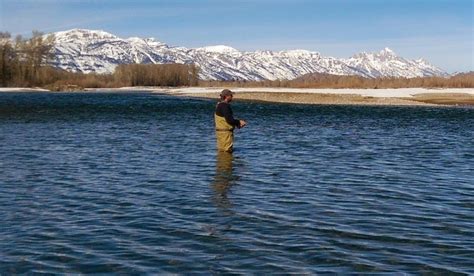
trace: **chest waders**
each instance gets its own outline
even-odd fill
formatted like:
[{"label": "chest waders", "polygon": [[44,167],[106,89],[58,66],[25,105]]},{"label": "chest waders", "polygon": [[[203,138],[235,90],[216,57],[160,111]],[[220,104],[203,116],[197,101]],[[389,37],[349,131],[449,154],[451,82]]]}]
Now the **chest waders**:
[{"label": "chest waders", "polygon": [[225,119],[226,118],[214,114],[215,122],[215,126],[217,142],[217,149],[220,151],[232,152],[233,150],[234,134],[233,135],[234,126],[230,125]]}]

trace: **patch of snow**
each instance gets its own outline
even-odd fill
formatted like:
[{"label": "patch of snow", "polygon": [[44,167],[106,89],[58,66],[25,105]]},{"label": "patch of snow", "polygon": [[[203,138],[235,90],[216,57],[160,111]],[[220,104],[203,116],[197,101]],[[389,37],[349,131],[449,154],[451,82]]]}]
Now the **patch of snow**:
[{"label": "patch of snow", "polygon": [[35,92],[50,91],[50,90],[39,88],[18,87],[17,87],[0,87],[0,92]]},{"label": "patch of snow", "polygon": [[215,45],[213,46],[209,46],[198,48],[196,50],[208,52],[219,53],[240,53],[237,49],[224,45]]}]

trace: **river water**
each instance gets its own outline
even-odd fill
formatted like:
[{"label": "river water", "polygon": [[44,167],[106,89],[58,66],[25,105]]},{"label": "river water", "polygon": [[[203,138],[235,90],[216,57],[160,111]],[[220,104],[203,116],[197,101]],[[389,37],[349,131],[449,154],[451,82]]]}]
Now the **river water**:
[{"label": "river water", "polygon": [[469,107],[391,107],[299,105],[244,102],[234,101],[233,106],[235,116],[248,120],[249,126],[236,132],[235,151],[233,155],[216,153],[213,126],[214,101],[180,98],[148,93],[0,93],[0,274],[35,273],[239,273],[245,274],[350,272],[455,273],[474,273],[474,109]]}]

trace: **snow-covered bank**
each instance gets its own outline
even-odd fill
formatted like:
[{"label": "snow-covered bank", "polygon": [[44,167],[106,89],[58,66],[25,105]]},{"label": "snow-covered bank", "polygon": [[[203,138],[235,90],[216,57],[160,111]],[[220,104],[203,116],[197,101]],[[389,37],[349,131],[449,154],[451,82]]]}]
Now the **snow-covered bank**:
[{"label": "snow-covered bank", "polygon": [[[359,95],[365,97],[403,98],[408,98],[423,94],[465,94],[474,95],[474,88],[435,88],[431,89],[421,88],[378,89],[327,89],[305,88],[281,88],[261,87],[247,88],[229,87],[233,92],[240,93],[249,93],[253,92],[268,93],[298,93],[323,94],[346,95]],[[183,87],[179,88],[167,87],[145,87],[137,86],[135,87],[107,88],[86,88],[85,91],[104,92],[110,92],[119,91],[123,92],[132,91],[145,91],[172,94],[192,94],[219,93],[224,87]],[[34,91],[45,92],[50,90],[39,88],[11,87],[0,87],[0,92],[32,92]]]},{"label": "snow-covered bank", "polygon": [[[342,104],[365,105],[474,105],[474,89],[470,88],[462,89],[455,88],[441,89],[408,88],[400,89],[307,89],[285,88],[231,88],[237,95],[237,99],[242,100],[308,104]],[[217,99],[223,87],[184,87],[180,88],[164,87],[122,87],[120,88],[90,88],[84,90],[93,93],[115,93],[144,92],[166,94],[172,96],[193,97],[200,98]],[[38,88],[0,88],[0,92],[49,92],[49,90]]]},{"label": "snow-covered bank", "polygon": [[[300,89],[296,88],[267,88],[264,87],[260,88],[229,88],[236,93],[243,92],[253,92],[276,93],[311,93],[345,95],[349,94],[354,95],[358,95],[366,97],[408,98],[420,94],[447,94],[456,93],[474,95],[474,88],[456,88],[436,89],[414,88],[386,89],[320,89],[304,88]],[[223,88],[208,87],[187,87],[185,88],[149,88],[150,91],[177,94],[189,94],[212,93],[220,92]],[[133,88],[127,88],[125,89],[138,90],[143,90],[145,89]]]},{"label": "snow-covered bank", "polygon": [[40,88],[33,88],[15,87],[0,87],[0,92],[37,92],[42,92],[51,91],[46,89]]}]

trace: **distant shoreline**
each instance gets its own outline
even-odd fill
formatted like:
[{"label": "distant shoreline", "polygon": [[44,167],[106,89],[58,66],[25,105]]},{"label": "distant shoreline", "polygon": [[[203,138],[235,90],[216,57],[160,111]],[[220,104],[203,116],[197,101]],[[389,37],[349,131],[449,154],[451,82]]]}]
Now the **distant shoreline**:
[{"label": "distant shoreline", "polygon": [[[243,100],[269,102],[284,103],[307,104],[350,105],[409,105],[413,106],[426,105],[434,106],[437,105],[474,105],[474,89],[470,88],[436,89],[412,88],[390,89],[311,89],[281,88],[229,88],[236,93],[235,100]],[[176,96],[199,98],[214,99],[218,99],[221,88],[188,87],[190,88],[154,89],[150,91]]]},{"label": "distant shoreline", "polygon": [[[411,98],[383,97],[379,97],[363,96],[355,94],[333,94],[311,93],[287,93],[283,92],[279,93],[263,92],[237,92],[235,98],[236,101],[242,100],[249,101],[254,101],[280,103],[332,105],[390,105],[417,106],[466,105],[474,105],[474,96],[467,94],[421,94]],[[190,93],[188,94],[179,94],[174,96],[197,98],[214,99],[218,99],[220,93]]]},{"label": "distant shoreline", "polygon": [[[416,106],[423,105],[474,105],[474,88],[456,88],[436,89],[414,88],[384,89],[319,89],[273,88],[257,87],[259,88],[229,88],[236,93],[235,101],[242,100],[283,103],[307,104],[374,105],[412,105]],[[145,91],[153,93],[158,93],[173,96],[212,99],[217,99],[223,87],[188,87],[174,88],[152,87],[123,87],[119,88],[110,88],[86,89],[85,91],[93,92],[136,91]],[[38,88],[0,88],[0,92],[48,92],[49,90]]]}]

